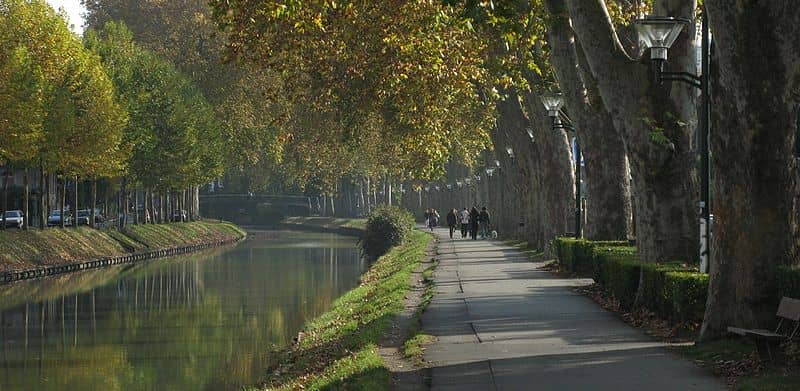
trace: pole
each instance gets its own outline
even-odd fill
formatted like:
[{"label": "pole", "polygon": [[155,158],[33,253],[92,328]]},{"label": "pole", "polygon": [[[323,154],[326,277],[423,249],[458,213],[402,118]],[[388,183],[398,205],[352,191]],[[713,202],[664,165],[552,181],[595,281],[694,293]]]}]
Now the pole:
[{"label": "pole", "polygon": [[581,186],[581,154],[578,140],[576,135],[575,142],[575,148],[576,176],[575,184],[576,188],[575,211],[575,229],[576,227],[575,235],[576,239],[581,237]]},{"label": "pole", "polygon": [[699,135],[699,146],[701,154],[701,165],[700,170],[701,188],[700,213],[701,211],[700,226],[700,272],[708,272],[709,263],[711,254],[710,248],[711,232],[710,207],[710,191],[709,187],[710,179],[709,145],[710,127],[710,90],[709,86],[710,70],[710,37],[705,5],[702,9],[701,65],[702,69],[701,80],[701,113]]}]

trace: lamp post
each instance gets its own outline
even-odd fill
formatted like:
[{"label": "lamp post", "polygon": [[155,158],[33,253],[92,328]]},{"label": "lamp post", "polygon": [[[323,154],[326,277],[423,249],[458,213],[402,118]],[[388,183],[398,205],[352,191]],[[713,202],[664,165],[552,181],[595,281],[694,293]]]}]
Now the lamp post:
[{"label": "lamp post", "polygon": [[[541,95],[542,102],[547,111],[548,115],[552,121],[552,126],[553,130],[575,131],[574,127],[568,122],[564,124],[561,120],[560,111],[563,106],[563,97],[561,93],[546,93]],[[574,139],[575,141],[575,230],[575,237],[580,239],[582,230],[581,227],[582,223],[581,188],[581,167],[582,159],[578,139],[576,134]]]},{"label": "lamp post", "polygon": [[701,154],[700,165],[700,174],[701,184],[699,205],[700,209],[700,271],[707,272],[711,254],[709,242],[711,235],[710,190],[710,161],[709,157],[710,113],[710,92],[709,83],[710,57],[710,33],[704,5],[701,12],[701,72],[700,76],[686,72],[670,72],[665,70],[668,51],[683,29],[690,21],[686,19],[663,17],[648,17],[634,21],[642,50],[649,48],[656,81],[660,83],[664,81],[676,81],[685,83],[701,91],[701,103],[698,134],[699,142],[698,148]]}]

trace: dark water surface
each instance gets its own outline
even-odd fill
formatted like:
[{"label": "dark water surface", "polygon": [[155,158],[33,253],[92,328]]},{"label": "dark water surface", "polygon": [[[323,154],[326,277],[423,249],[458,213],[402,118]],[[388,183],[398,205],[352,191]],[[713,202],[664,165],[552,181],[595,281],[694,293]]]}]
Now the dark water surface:
[{"label": "dark water surface", "polygon": [[259,232],[238,246],[213,252],[78,273],[42,280],[28,281],[0,287],[0,390],[215,390],[236,389],[258,382],[271,362],[270,347],[287,345],[306,321],[324,312],[338,296],[357,285],[358,279],[367,266],[361,259],[354,239],[331,234],[284,232]]}]

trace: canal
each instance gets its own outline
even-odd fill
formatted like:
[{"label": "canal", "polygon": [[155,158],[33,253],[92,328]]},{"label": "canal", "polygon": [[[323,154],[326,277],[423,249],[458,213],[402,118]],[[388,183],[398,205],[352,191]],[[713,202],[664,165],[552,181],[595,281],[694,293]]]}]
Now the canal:
[{"label": "canal", "polygon": [[359,277],[368,265],[360,258],[356,239],[332,234],[263,231],[252,233],[249,239],[237,246],[200,254],[77,273],[42,280],[26,281],[0,287],[0,390],[235,390],[256,383],[275,359],[270,351],[289,344],[305,322],[327,310],[335,299],[358,284]]}]

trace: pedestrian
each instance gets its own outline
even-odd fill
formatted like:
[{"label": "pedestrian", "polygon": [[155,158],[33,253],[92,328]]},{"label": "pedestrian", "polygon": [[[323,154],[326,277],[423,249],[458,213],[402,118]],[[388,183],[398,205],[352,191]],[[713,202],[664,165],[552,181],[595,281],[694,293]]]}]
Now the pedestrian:
[{"label": "pedestrian", "polygon": [[486,207],[484,206],[481,211],[479,215],[480,230],[482,238],[485,239],[489,237],[490,215],[488,212]]},{"label": "pedestrian", "polygon": [[458,211],[455,209],[451,209],[446,218],[447,218],[447,223],[449,227],[449,234],[451,239],[453,239],[453,234],[456,228],[456,226],[458,222],[457,215]]},{"label": "pedestrian", "polygon": [[434,209],[431,209],[429,215],[429,227],[432,233],[434,229],[438,224],[438,220],[440,216],[438,212]]},{"label": "pedestrian", "polygon": [[429,208],[424,211],[424,219],[425,227],[429,227],[430,225],[430,208]]},{"label": "pedestrian", "polygon": [[475,206],[473,206],[470,212],[470,235],[473,240],[477,240],[478,230],[478,222],[480,214]]},{"label": "pedestrian", "polygon": [[466,238],[469,230],[469,224],[470,214],[467,208],[465,207],[460,213],[461,232],[461,236],[462,238]]}]

